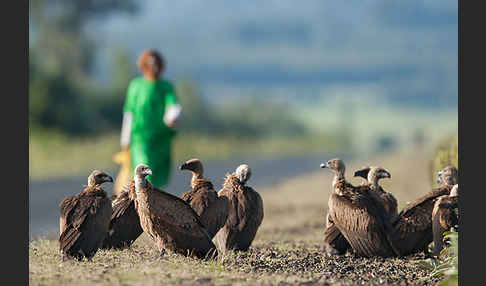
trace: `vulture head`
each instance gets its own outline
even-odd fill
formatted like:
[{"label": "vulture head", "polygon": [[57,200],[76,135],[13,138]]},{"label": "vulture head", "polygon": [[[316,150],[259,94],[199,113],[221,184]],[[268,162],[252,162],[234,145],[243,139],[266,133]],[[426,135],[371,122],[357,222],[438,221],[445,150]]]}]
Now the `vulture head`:
[{"label": "vulture head", "polygon": [[195,158],[194,158],[187,161],[181,165],[179,166],[179,170],[189,170],[198,175],[202,176],[203,174],[203,167],[202,163],[199,159]]},{"label": "vulture head", "polygon": [[152,175],[152,171],[149,166],[148,166],[144,164],[138,164],[134,171],[134,176],[140,178],[144,178],[148,175]]},{"label": "vulture head", "polygon": [[371,167],[369,172],[367,176],[368,181],[371,182],[378,182],[379,179],[386,178],[391,178],[391,174],[388,171],[381,167]]},{"label": "vulture head", "polygon": [[453,186],[453,185],[457,184],[458,178],[458,171],[456,167],[450,165],[439,171],[438,172],[437,183],[439,183],[439,185]]},{"label": "vulture head", "polygon": [[344,175],[345,171],[345,167],[344,163],[341,159],[337,158],[335,158],[330,160],[329,160],[325,163],[321,163],[320,166],[322,168],[327,168],[331,170],[337,174]]},{"label": "vulture head", "polygon": [[451,190],[450,195],[449,193],[449,197],[458,197],[458,184],[455,184]]},{"label": "vulture head", "polygon": [[367,180],[368,178],[368,174],[371,168],[370,166],[365,166],[367,167],[363,167],[355,171],[354,176],[355,177],[361,177]]},{"label": "vulture head", "polygon": [[190,170],[192,173],[191,184],[194,188],[195,179],[202,179],[203,177],[203,167],[202,163],[199,159],[195,158],[194,158],[187,161],[181,165],[179,166],[179,170]]},{"label": "vulture head", "polygon": [[152,171],[149,166],[148,166],[144,164],[140,164],[138,165],[137,165],[134,171],[134,179],[136,188],[135,188],[137,193],[140,186],[141,187],[146,187],[147,185],[146,176],[151,175],[152,175]]},{"label": "vulture head", "polygon": [[243,185],[248,181],[251,176],[251,170],[247,164],[241,164],[240,167],[239,165],[235,171],[235,174],[238,178],[241,184]]},{"label": "vulture head", "polygon": [[368,183],[372,186],[376,187],[378,186],[378,182],[380,179],[387,178],[391,178],[391,174],[388,171],[381,167],[371,167],[368,173],[367,177]]},{"label": "vulture head", "polygon": [[113,182],[113,178],[104,172],[99,170],[95,170],[89,175],[88,180],[88,186],[91,186],[100,185],[105,182]]}]

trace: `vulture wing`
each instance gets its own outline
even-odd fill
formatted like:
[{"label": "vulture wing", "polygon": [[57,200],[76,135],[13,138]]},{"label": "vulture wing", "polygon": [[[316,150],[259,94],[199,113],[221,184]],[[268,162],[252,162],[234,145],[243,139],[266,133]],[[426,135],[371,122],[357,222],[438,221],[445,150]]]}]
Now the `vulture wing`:
[{"label": "vulture wing", "polygon": [[394,230],[396,237],[399,241],[396,245],[400,248],[400,252],[404,255],[420,251],[427,251],[427,246],[433,240],[432,219],[432,214],[435,202],[437,198],[443,195],[448,195],[450,191],[450,187],[441,187],[443,188],[436,189],[417,199],[401,211],[394,223]]},{"label": "vulture wing", "polygon": [[135,187],[133,179],[123,186],[121,191],[117,197],[112,202],[113,211],[111,217],[108,234],[103,243],[103,248],[122,248],[130,245],[142,234],[143,230],[140,224],[140,220],[137,212],[135,208],[135,201],[131,198],[131,193],[135,192]]},{"label": "vulture wing", "polygon": [[110,200],[106,196],[103,190],[97,191],[84,192],[78,195],[73,198],[69,198],[61,202],[61,217],[65,217],[66,223],[64,229],[59,238],[60,250],[64,253],[76,253],[81,249],[89,257],[95,252],[100,245],[102,239],[105,237],[112,208]]},{"label": "vulture wing", "polygon": [[[247,209],[245,213],[240,216],[240,229],[246,228],[256,231],[259,227],[263,220],[264,214],[263,201],[260,195],[250,187],[245,186],[245,191],[243,194],[246,199],[246,203]],[[240,207],[241,211],[243,209]]]},{"label": "vulture wing", "polygon": [[[436,199],[443,195],[448,195],[450,188],[440,188],[430,192],[411,203],[400,212],[394,226],[398,232],[401,239],[412,239],[417,234],[425,232],[429,232],[431,233],[432,213]],[[423,238],[417,238],[417,240],[423,240]]]},{"label": "vulture wing", "polygon": [[449,229],[458,225],[458,217],[454,209],[457,208],[457,201],[445,195],[438,198],[435,204],[432,216],[432,225],[434,244],[434,250],[437,256],[444,247],[443,236],[444,232],[449,230]]},{"label": "vulture wing", "polygon": [[151,217],[153,224],[161,227],[153,228],[158,231],[160,236],[164,236],[163,232],[169,233],[171,237],[178,241],[178,245],[183,248],[188,248],[205,249],[207,253],[211,248],[215,248],[208,233],[199,218],[196,212],[192,209],[190,205],[180,198],[163,191],[154,187],[148,202],[151,209]]},{"label": "vulture wing", "polygon": [[224,197],[219,197],[216,191],[214,190],[211,182],[205,179],[197,179],[192,190],[185,192],[181,197],[182,200],[186,201],[199,216],[200,220],[207,230],[210,237],[213,238],[220,228],[225,224],[228,214],[228,199]]},{"label": "vulture wing", "polygon": [[339,254],[344,254],[346,250],[350,248],[349,243],[337,227],[332,220],[329,219],[329,214],[327,214],[326,219],[326,228],[324,234],[324,243],[327,254],[331,254],[336,251],[338,255]]},{"label": "vulture wing", "polygon": [[355,253],[368,257],[375,256],[389,257],[398,254],[393,248],[392,241],[388,233],[391,228],[388,221],[385,219],[383,214],[380,214],[375,202],[374,202],[367,196],[358,195],[352,200],[346,197],[335,194],[331,194],[329,201],[329,218],[333,221],[352,247]]}]

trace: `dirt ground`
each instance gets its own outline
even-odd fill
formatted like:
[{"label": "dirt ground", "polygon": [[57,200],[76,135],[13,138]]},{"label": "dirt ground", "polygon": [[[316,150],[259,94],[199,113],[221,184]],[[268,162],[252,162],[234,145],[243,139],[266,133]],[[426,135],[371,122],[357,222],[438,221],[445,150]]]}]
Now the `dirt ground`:
[{"label": "dirt ground", "polygon": [[[56,237],[40,239],[31,242],[29,246],[29,277],[31,285],[190,285],[434,285],[441,279],[429,277],[430,272],[418,264],[426,258],[421,253],[403,258],[361,258],[350,255],[331,257],[325,257],[322,247],[322,240],[327,209],[327,200],[331,190],[331,175],[329,171],[317,168],[315,172],[285,181],[266,190],[261,190],[265,211],[265,218],[249,251],[245,253],[230,253],[221,256],[216,260],[202,261],[170,254],[161,257],[152,241],[144,234],[129,249],[119,250],[100,250],[91,261],[62,261],[58,249]],[[389,155],[347,164],[346,178],[354,184],[359,184],[361,180],[352,177],[354,170],[364,165],[370,164],[385,167],[392,175],[391,180],[384,180],[382,184],[384,189],[394,194],[398,201],[400,209],[409,201],[432,189],[428,159],[431,155],[421,152],[408,152],[397,155]],[[322,158],[323,162],[331,158]]]}]

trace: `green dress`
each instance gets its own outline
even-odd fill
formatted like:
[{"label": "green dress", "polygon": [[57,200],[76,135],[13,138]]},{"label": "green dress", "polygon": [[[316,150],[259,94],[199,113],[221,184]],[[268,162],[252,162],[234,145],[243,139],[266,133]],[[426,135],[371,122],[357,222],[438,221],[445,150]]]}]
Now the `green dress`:
[{"label": "green dress", "polygon": [[167,184],[171,170],[171,142],[176,132],[173,128],[168,127],[163,120],[166,108],[172,105],[179,104],[172,84],[168,81],[160,79],[155,81],[150,81],[141,76],[132,80],[129,85],[124,106],[123,111],[132,113],[132,118],[130,140],[131,174],[138,164],[143,163],[147,165],[152,169],[153,175],[148,177],[151,182],[156,186],[161,187]]}]

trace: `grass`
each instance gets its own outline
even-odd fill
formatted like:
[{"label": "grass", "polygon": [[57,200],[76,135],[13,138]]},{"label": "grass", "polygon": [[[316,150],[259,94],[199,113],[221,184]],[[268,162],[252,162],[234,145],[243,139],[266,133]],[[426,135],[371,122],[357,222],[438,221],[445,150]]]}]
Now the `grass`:
[{"label": "grass", "polygon": [[[29,175],[31,179],[45,179],[85,175],[86,171],[96,168],[108,170],[118,170],[118,165],[113,160],[113,155],[121,150],[119,142],[119,133],[115,132],[98,137],[82,138],[71,138],[53,131],[36,132],[32,131],[29,138]],[[269,137],[255,140],[247,138],[204,136],[193,134],[180,133],[174,140],[173,162],[180,162],[193,157],[201,157],[206,161],[227,159],[236,156],[254,155],[271,157],[273,156],[290,155],[321,151],[323,147],[330,152],[336,151],[340,146],[340,142],[332,136],[295,137],[290,138],[274,137]]]},{"label": "grass", "polygon": [[[231,252],[215,260],[203,261],[188,258],[178,255],[168,255],[160,257],[153,242],[144,234],[128,249],[119,251],[111,250],[100,250],[91,261],[62,261],[58,249],[56,237],[34,240],[29,245],[29,285],[195,285],[335,285],[434,285],[443,278],[430,276],[432,270],[421,267],[420,262],[425,260],[424,255],[419,254],[401,258],[357,258],[351,255],[336,257],[327,257],[323,254],[322,241],[327,209],[327,200],[330,192],[331,174],[325,170],[318,171],[287,180],[259,191],[263,197],[265,212],[265,217],[250,250],[244,254]],[[430,154],[421,150],[411,150],[403,153],[384,155],[354,162],[347,162],[346,177],[354,184],[359,184],[361,180],[352,177],[353,170],[366,164],[381,165],[390,171],[392,179],[383,181],[383,188],[395,195],[401,206],[431,189],[428,172],[430,171],[427,158],[431,158]]]}]

